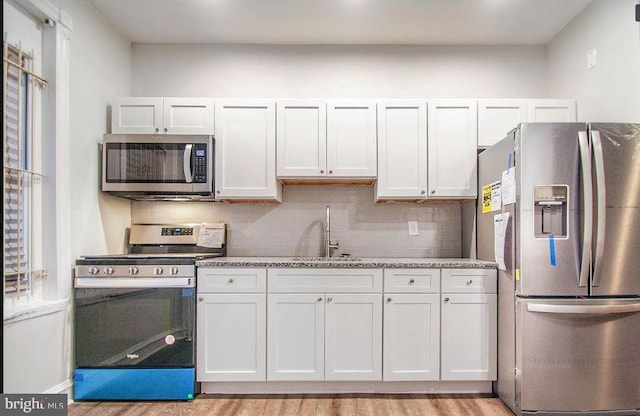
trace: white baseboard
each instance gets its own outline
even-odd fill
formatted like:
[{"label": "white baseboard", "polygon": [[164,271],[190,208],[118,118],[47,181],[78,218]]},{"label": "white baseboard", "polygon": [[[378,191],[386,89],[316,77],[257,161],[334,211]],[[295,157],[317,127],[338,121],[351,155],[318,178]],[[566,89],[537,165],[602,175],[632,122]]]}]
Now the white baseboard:
[{"label": "white baseboard", "polygon": [[475,381],[447,382],[443,381],[423,382],[337,382],[310,381],[288,382],[266,381],[264,382],[204,382],[200,383],[202,393],[207,394],[336,394],[357,393],[380,394],[448,394],[481,393],[492,393],[492,381]]},{"label": "white baseboard", "polygon": [[71,402],[73,382],[73,378],[70,378],[60,383],[45,391],[41,394],[67,394],[69,402]]}]

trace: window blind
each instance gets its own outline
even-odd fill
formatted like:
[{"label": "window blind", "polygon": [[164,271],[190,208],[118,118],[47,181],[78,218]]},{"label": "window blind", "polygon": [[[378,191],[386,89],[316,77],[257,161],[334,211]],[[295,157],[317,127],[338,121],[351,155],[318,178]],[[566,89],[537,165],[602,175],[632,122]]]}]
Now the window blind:
[{"label": "window blind", "polygon": [[46,81],[31,71],[32,58],[15,47],[9,45],[5,42],[4,46],[3,149],[3,268],[4,296],[12,296],[31,295],[33,275],[41,275],[44,271],[33,268],[33,233],[42,231],[35,230],[32,205],[35,180],[43,176],[41,172],[33,171],[32,166],[36,149],[33,135],[34,109],[34,95],[46,85]]}]

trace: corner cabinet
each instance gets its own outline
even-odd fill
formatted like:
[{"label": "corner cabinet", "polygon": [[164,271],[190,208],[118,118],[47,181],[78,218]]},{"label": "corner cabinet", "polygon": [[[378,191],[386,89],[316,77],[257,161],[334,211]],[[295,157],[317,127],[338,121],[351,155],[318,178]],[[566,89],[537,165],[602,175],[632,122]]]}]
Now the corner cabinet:
[{"label": "corner cabinet", "polygon": [[441,288],[441,380],[474,381],[496,380],[497,374],[497,271],[490,269],[443,269],[441,276],[442,281]]},{"label": "corner cabinet", "polygon": [[262,381],[266,379],[266,270],[255,268],[244,269],[226,268],[215,269],[199,268],[197,279],[197,349],[196,378],[197,382],[222,381]]},{"label": "corner cabinet", "polygon": [[484,148],[489,147],[501,140],[520,123],[531,122],[576,122],[576,101],[572,99],[479,99],[478,104],[478,146]]},{"label": "corner cabinet", "polygon": [[477,106],[476,100],[433,100],[428,103],[428,177],[429,185],[428,196],[440,198],[475,198],[477,194]]},{"label": "corner cabinet", "polygon": [[231,201],[255,200],[268,201],[282,201],[282,186],[276,179],[276,112],[275,101],[267,100],[217,100],[215,104],[216,123],[215,128],[215,199]]},{"label": "corner cabinet", "polygon": [[540,99],[538,100],[529,100],[527,106],[528,113],[527,118],[528,122],[576,122],[576,101],[569,99]]},{"label": "corner cabinet", "polygon": [[121,97],[113,101],[111,119],[112,123],[111,130],[112,134],[179,134],[184,135],[191,134],[210,135],[214,134],[214,100],[210,98],[172,98],[150,97]]},{"label": "corner cabinet", "polygon": [[382,305],[381,300],[382,270],[378,269],[269,269],[269,292],[267,326],[267,379],[285,381],[318,380],[343,380],[359,381],[382,380]]}]

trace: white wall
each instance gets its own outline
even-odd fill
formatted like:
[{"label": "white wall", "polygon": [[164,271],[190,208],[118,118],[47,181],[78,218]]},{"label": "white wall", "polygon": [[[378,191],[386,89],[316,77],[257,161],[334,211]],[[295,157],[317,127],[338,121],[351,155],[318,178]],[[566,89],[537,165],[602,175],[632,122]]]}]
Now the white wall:
[{"label": "white wall", "polygon": [[[578,102],[578,121],[640,122],[640,24],[634,20],[636,0],[596,0],[558,34],[548,45],[548,66],[549,78],[548,95],[575,97]],[[590,70],[586,69],[586,54],[591,49],[597,49],[597,65]]]},{"label": "white wall", "polygon": [[541,46],[473,46],[448,47],[442,46],[331,46],[189,45],[167,45],[133,44],[132,94],[139,96],[283,97],[370,98],[452,97],[543,97],[546,92],[546,77],[545,48]]},{"label": "white wall", "polygon": [[73,31],[71,35],[71,86],[70,90],[71,116],[71,188],[73,193],[71,233],[73,237],[71,249],[73,259],[86,254],[103,254],[121,252],[124,239],[124,230],[130,223],[130,203],[126,200],[105,195],[100,192],[99,151],[98,143],[102,141],[102,137],[108,130],[107,108],[113,97],[130,95],[132,55],[130,41],[113,27],[89,2],[81,0],[52,0],[61,8],[71,15],[73,22]]},{"label": "white wall", "polygon": [[[127,38],[116,31],[89,2],[82,0],[49,0],[52,5],[65,11],[73,21],[70,46],[70,107],[71,153],[68,160],[72,173],[70,187],[72,191],[71,211],[72,227],[71,258],[57,260],[63,263],[67,272],[56,278],[69,280],[60,283],[61,287],[72,288],[73,260],[82,254],[111,252],[121,249],[124,229],[130,222],[130,203],[124,200],[99,196],[98,142],[106,131],[107,121],[107,106],[114,96],[131,95],[131,45]],[[4,322],[3,393],[50,393],[67,392],[71,381],[72,355],[72,316],[68,307],[63,306],[52,313],[37,314],[25,319],[20,318]]]}]

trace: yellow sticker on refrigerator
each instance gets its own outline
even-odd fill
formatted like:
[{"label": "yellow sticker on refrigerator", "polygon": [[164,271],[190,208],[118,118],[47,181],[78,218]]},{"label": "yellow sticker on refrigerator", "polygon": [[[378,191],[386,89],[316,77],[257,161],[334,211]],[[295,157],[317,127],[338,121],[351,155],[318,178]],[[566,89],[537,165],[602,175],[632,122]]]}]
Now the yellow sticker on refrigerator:
[{"label": "yellow sticker on refrigerator", "polygon": [[482,191],[482,210],[483,214],[495,211],[499,211],[502,207],[501,181],[497,181],[483,186]]}]

